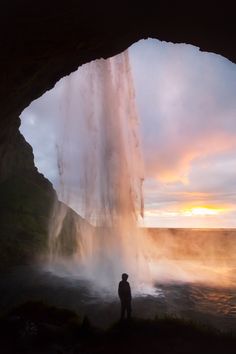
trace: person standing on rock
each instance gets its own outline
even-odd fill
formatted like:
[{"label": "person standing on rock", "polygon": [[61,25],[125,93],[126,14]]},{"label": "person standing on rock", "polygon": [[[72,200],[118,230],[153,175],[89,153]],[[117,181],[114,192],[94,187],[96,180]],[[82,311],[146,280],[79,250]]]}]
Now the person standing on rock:
[{"label": "person standing on rock", "polygon": [[131,302],[132,298],[131,294],[131,290],[129,282],[127,281],[128,277],[128,274],[124,273],[122,275],[122,279],[119,283],[118,289],[118,293],[121,303],[121,318],[120,316],[121,321],[123,321],[125,317],[125,314],[127,314],[127,319],[130,320],[131,318]]}]

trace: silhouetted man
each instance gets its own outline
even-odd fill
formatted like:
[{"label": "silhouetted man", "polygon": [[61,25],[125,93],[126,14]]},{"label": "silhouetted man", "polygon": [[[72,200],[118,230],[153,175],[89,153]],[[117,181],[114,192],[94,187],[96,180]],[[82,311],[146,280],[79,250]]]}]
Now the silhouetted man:
[{"label": "silhouetted man", "polygon": [[131,291],[130,286],[128,281],[127,283],[128,275],[129,274],[123,273],[122,276],[122,280],[119,282],[118,293],[121,303],[121,320],[123,320],[125,316],[125,313],[127,313],[127,319],[129,320],[131,317],[131,301],[132,297],[131,296]]}]

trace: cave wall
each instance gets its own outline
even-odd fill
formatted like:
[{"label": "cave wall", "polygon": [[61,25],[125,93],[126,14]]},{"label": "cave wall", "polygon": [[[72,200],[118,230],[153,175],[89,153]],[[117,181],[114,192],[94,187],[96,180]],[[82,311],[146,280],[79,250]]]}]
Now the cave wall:
[{"label": "cave wall", "polygon": [[[49,217],[49,209],[55,194],[51,185],[37,170],[34,165],[32,149],[19,132],[19,115],[31,102],[53,87],[60,78],[73,72],[81,65],[96,58],[112,56],[120,52],[139,39],[149,37],[176,43],[182,42],[196,45],[202,50],[218,53],[236,63],[236,49],[235,45],[236,29],[233,8],[222,2],[202,5],[198,2],[183,1],[179,2],[167,1],[124,2],[100,1],[92,2],[76,0],[59,1],[2,0],[0,15],[0,68],[1,72],[0,93],[0,205],[1,220],[0,240],[12,240],[1,244],[2,255],[10,252],[7,247],[21,236],[22,242],[28,231],[29,238],[40,229],[39,238],[46,237],[45,225]],[[31,214],[31,221],[24,217],[27,213]]]},{"label": "cave wall", "polygon": [[23,110],[32,101],[54,86],[59,79],[77,69],[79,65],[96,58],[112,56],[125,49],[133,42],[146,37],[153,37],[166,41],[190,43],[197,46],[202,50],[218,53],[235,62],[236,58],[235,36],[236,30],[234,9],[222,2],[202,5],[198,2],[148,1],[134,3],[130,1],[115,3],[111,1],[100,1],[88,2],[77,0],[52,0],[48,1],[14,0],[10,1],[4,0],[1,3],[0,22],[1,68],[0,103],[1,107],[1,120],[20,115]]}]

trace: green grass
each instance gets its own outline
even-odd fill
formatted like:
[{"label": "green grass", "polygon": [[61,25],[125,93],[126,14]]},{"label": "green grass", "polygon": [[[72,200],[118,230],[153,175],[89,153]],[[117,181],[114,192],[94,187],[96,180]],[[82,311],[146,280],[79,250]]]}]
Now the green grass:
[{"label": "green grass", "polygon": [[48,227],[51,210],[55,195],[53,189],[47,188],[43,185],[38,184],[31,180],[17,176],[13,176],[0,184],[0,223],[1,227],[0,232],[0,248],[1,268],[9,264],[15,264],[27,262],[35,257],[39,253],[45,251],[47,244]]},{"label": "green grass", "polygon": [[[40,175],[35,176],[21,177],[15,175],[0,184],[0,193],[1,197],[0,202],[0,270],[12,265],[30,263],[38,257],[48,252],[48,231],[54,203],[58,199],[50,183]],[[76,245],[76,241],[75,237],[76,231],[76,221],[85,222],[72,209],[68,208],[59,239],[58,251],[64,256],[70,255],[74,252]]]}]

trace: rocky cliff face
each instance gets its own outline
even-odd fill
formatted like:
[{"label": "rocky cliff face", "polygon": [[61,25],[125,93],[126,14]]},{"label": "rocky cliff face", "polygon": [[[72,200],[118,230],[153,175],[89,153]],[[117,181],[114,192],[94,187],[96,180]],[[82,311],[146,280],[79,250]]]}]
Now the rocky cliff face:
[{"label": "rocky cliff face", "polygon": [[[76,0],[52,0],[48,1],[16,0],[9,1],[3,0],[1,4],[0,21],[0,68],[1,72],[0,95],[0,208],[1,226],[0,230],[1,258],[11,256],[21,259],[33,254],[31,250],[46,237],[46,225],[48,221],[50,207],[55,194],[49,182],[40,175],[34,165],[32,150],[19,132],[19,115],[32,101],[54,86],[59,79],[75,70],[84,63],[96,58],[112,56],[125,49],[136,40],[150,36],[167,41],[188,43],[198,46],[202,50],[218,53],[236,62],[236,49],[235,44],[236,28],[233,8],[222,3],[200,7],[198,2],[145,1],[140,3],[103,1],[87,2]],[[24,245],[31,242],[36,234],[34,243],[23,253]],[[12,245],[18,243],[19,253]]]},{"label": "rocky cliff face", "polygon": [[37,169],[34,165],[33,154],[31,146],[27,143],[19,131],[17,125],[12,125],[9,129],[9,136],[5,144],[1,144],[0,149],[1,162],[0,193],[0,256],[1,259],[0,269],[6,267],[6,265],[31,261],[35,259],[36,255],[45,251],[47,247],[47,238],[49,219],[52,206],[56,195],[51,184],[42,174],[38,173]]},{"label": "rocky cliff face", "polygon": [[60,239],[60,255],[67,256],[72,254],[76,248],[76,244],[75,233],[78,228],[77,223],[86,223],[83,219],[72,210],[58,201],[56,193],[51,183],[41,174],[38,171],[34,164],[34,159],[32,147],[25,140],[18,128],[20,120],[12,121],[17,124],[9,125],[8,136],[5,143],[0,145],[0,159],[1,163],[0,188],[0,270],[7,266],[31,262],[35,261],[40,256],[47,255],[48,251],[48,239],[50,220],[54,206],[66,208],[66,214],[59,239]]}]

